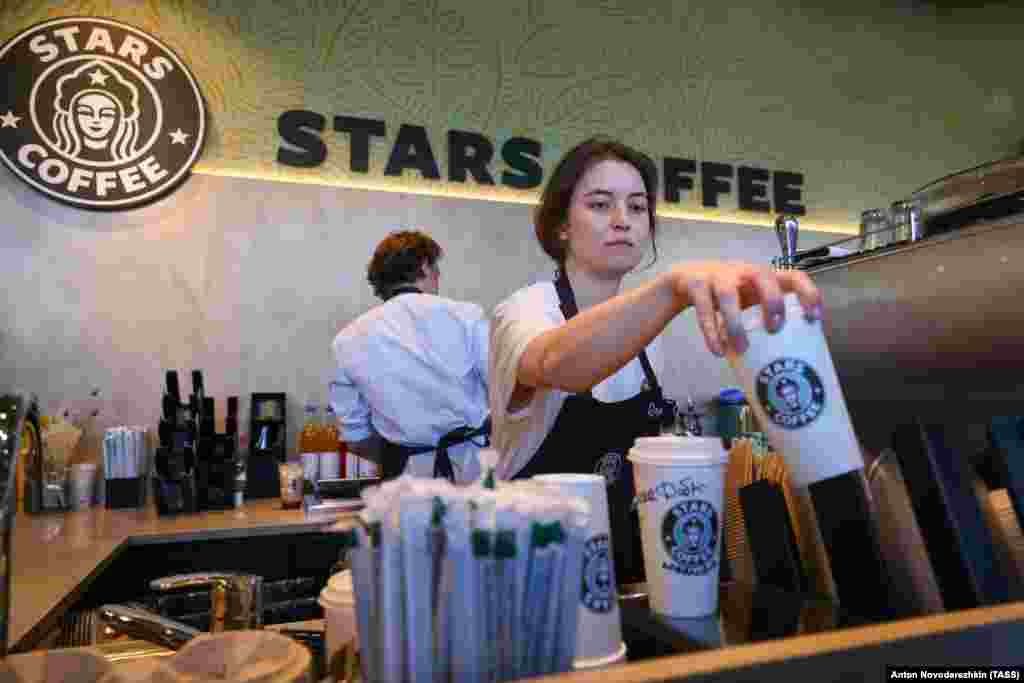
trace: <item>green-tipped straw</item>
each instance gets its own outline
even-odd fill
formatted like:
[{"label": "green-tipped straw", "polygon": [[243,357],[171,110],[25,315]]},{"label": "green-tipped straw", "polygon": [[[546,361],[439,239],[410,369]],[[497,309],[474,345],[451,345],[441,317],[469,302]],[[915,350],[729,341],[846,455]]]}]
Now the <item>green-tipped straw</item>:
[{"label": "green-tipped straw", "polygon": [[496,559],[513,559],[516,555],[515,532],[511,530],[501,530],[496,533],[494,551]]}]

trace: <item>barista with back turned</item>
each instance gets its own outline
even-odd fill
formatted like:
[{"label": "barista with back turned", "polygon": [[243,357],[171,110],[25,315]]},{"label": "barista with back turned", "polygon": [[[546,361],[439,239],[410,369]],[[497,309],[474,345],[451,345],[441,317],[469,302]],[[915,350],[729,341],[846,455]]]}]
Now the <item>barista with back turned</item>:
[{"label": "barista with back turned", "polygon": [[474,303],[456,301],[439,295],[441,247],[429,235],[418,231],[393,232],[378,245],[368,265],[368,282],[382,302],[344,327],[332,343],[337,368],[330,389],[330,399],[350,450],[377,463],[385,479],[405,473],[428,477],[444,477],[456,483],[473,481],[480,476],[479,449],[487,444],[490,431],[487,378],[489,324],[482,308]]}]

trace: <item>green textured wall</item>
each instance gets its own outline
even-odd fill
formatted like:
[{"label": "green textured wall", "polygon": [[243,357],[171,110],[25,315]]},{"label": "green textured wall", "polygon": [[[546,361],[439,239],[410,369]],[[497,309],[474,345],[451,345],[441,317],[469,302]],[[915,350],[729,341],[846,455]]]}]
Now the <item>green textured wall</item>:
[{"label": "green textured wall", "polygon": [[[191,66],[208,100],[213,125],[197,172],[421,192],[465,193],[467,186],[425,181],[411,170],[401,178],[385,178],[381,172],[400,123],[426,125],[444,176],[447,129],[478,130],[498,144],[515,135],[541,140],[548,171],[561,152],[595,131],[618,136],[652,154],[804,172],[808,228],[854,230],[860,210],[896,200],[936,177],[1014,152],[1021,137],[1017,104],[1024,92],[1016,67],[1024,7],[992,5],[977,10],[929,10],[930,2],[905,0],[872,10],[871,3],[825,3],[834,7],[810,9],[793,2],[728,2],[721,0],[591,0],[585,3],[550,0],[324,0],[187,2],[183,0],[48,2],[37,0],[0,0],[0,41],[42,19],[74,15],[106,16],[136,25],[166,41]],[[372,146],[370,174],[351,173],[346,135],[327,132],[328,159],[316,169],[298,169],[276,164],[278,115],[292,108],[384,119],[389,137]],[[754,224],[765,221],[764,214],[736,213],[735,194],[725,196],[721,217]],[[702,212],[696,191],[676,208],[676,215]],[[530,201],[535,195],[498,187],[497,197]]]}]

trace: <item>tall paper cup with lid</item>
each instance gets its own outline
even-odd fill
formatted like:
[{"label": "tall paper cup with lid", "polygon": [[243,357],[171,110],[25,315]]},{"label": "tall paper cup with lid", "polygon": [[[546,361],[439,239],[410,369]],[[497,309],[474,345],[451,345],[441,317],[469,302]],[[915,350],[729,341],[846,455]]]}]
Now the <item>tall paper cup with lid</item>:
[{"label": "tall paper cup with lid", "polygon": [[535,475],[532,479],[545,485],[558,488],[562,494],[581,498],[587,501],[590,511],[583,551],[580,602],[578,610],[576,649],[573,665],[575,670],[605,667],[624,661],[626,654],[626,645],[622,638],[621,618],[619,610],[607,497],[607,480],[603,475],[566,473],[558,474]]},{"label": "tall paper cup with lid", "polygon": [[642,547],[651,609],[658,614],[679,618],[698,618],[713,614],[717,609],[723,513],[724,474],[727,457],[719,438],[659,436],[638,438],[627,456],[633,466],[636,491],[634,502],[639,514]]},{"label": "tall paper cup with lid", "polygon": [[355,599],[352,575],[350,569],[331,575],[327,585],[321,592],[318,601],[324,609],[326,650],[325,662],[329,673],[340,681],[344,679],[344,674],[352,668],[352,659],[359,648],[358,633],[356,624]]},{"label": "tall paper cup with lid", "polygon": [[863,468],[864,464],[828,347],[821,321],[808,321],[795,294],[786,294],[785,299],[785,325],[774,335],[765,330],[761,306],[750,307],[740,315],[750,344],[744,354],[727,353],[728,360],[746,393],[748,402],[768,434],[770,443],[784,457],[792,484],[799,487]]}]

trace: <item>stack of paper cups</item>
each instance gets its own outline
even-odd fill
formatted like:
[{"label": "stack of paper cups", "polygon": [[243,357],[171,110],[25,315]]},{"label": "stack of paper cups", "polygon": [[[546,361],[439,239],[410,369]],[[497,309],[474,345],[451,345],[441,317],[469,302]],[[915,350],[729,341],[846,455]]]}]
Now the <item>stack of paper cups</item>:
[{"label": "stack of paper cups", "polygon": [[582,560],[582,588],[579,609],[574,670],[600,668],[623,662],[626,656],[626,645],[623,640],[611,539],[605,476],[589,474],[548,474],[535,476],[533,480],[559,489],[564,495],[582,498],[589,503],[590,514]]},{"label": "stack of paper cups", "polygon": [[326,587],[321,591],[318,602],[324,609],[325,620],[326,652],[325,659],[327,663],[328,672],[340,680],[340,675],[351,667],[347,660],[358,650],[358,634],[356,624],[355,600],[352,575],[350,569],[332,575]]},{"label": "stack of paper cups", "polygon": [[742,355],[728,354],[728,360],[746,393],[748,401],[767,432],[772,446],[784,456],[792,485],[799,487],[863,468],[864,463],[820,321],[807,321],[796,294],[786,294],[785,299],[785,325],[773,335],[764,328],[762,306],[754,306],[744,311],[741,316],[750,346]]},{"label": "stack of paper cups", "polygon": [[627,459],[633,464],[642,544],[651,610],[668,617],[697,618],[713,614],[717,610],[723,514],[724,472],[728,459],[719,438],[661,436],[638,438]]}]

